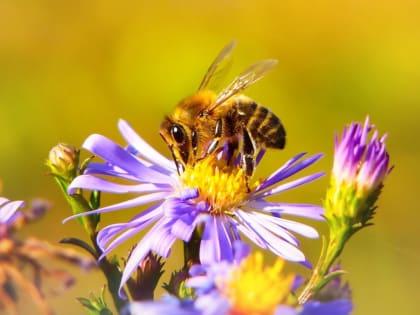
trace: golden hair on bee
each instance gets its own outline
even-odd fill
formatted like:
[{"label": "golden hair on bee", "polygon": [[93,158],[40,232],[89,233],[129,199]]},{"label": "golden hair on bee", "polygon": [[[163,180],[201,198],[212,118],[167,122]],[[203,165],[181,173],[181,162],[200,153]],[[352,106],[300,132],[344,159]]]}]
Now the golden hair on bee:
[{"label": "golden hair on bee", "polygon": [[241,158],[241,163],[246,175],[251,176],[254,170],[256,154],[259,149],[268,148],[275,148],[282,149],[285,145],[286,132],[279,118],[268,109],[258,104],[248,97],[239,93],[258,81],[278,63],[272,59],[263,60],[252,65],[236,78],[224,89],[219,94],[209,89],[213,79],[220,70],[221,64],[230,56],[235,44],[235,40],[224,47],[208,69],[196,93],[182,100],[176,107],[173,113],[165,118],[160,127],[160,134],[169,147],[180,174],[187,164],[194,164],[197,160],[213,152],[227,143],[232,151],[239,151]]}]

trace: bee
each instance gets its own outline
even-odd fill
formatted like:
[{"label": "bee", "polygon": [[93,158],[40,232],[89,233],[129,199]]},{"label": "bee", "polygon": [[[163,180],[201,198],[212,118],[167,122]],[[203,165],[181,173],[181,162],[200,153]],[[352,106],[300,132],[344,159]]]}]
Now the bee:
[{"label": "bee", "polygon": [[224,89],[218,94],[209,88],[211,82],[220,72],[221,64],[225,62],[230,55],[235,45],[234,41],[224,47],[208,69],[196,93],[182,100],[176,107],[174,112],[163,120],[160,127],[160,134],[169,147],[176,165],[179,174],[185,170],[186,165],[192,165],[200,159],[227,145],[230,152],[240,151],[240,164],[247,176],[253,176],[258,150],[268,148],[284,149],[285,144],[286,132],[279,118],[268,109],[258,104],[250,98],[239,93],[259,80],[278,63],[272,59],[263,60],[252,65],[236,78]]}]

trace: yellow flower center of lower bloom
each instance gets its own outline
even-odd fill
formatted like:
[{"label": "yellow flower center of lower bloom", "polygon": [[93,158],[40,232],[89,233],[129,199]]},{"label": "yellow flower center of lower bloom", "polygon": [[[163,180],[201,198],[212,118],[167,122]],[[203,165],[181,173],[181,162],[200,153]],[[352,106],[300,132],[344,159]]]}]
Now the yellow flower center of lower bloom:
[{"label": "yellow flower center of lower bloom", "polygon": [[251,188],[248,184],[248,178],[244,173],[243,169],[238,166],[228,165],[224,158],[219,159],[213,154],[206,157],[198,161],[193,165],[187,165],[185,172],[181,175],[181,179],[185,186],[199,189],[199,195],[196,200],[197,202],[204,201],[208,203],[211,207],[211,213],[215,215],[222,214],[230,214],[230,210],[244,201],[249,193],[250,189],[257,186],[256,182]]},{"label": "yellow flower center of lower bloom", "polygon": [[263,256],[261,252],[257,252],[247,257],[238,267],[233,269],[228,277],[224,279],[217,279],[216,282],[225,296],[227,297],[231,304],[230,315],[272,315],[278,305],[284,303],[290,294],[290,290],[294,277],[292,274],[288,275],[282,275],[282,270],[284,265],[284,261],[278,258],[272,266],[263,266]]}]

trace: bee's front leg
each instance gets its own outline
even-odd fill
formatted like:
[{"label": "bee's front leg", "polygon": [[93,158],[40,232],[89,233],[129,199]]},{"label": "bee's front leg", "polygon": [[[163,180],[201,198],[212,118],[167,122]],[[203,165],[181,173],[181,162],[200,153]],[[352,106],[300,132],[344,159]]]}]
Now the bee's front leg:
[{"label": "bee's front leg", "polygon": [[218,146],[222,135],[223,126],[222,125],[222,119],[218,119],[216,123],[214,133],[214,137],[213,139],[207,148],[205,155],[206,156],[214,152]]}]

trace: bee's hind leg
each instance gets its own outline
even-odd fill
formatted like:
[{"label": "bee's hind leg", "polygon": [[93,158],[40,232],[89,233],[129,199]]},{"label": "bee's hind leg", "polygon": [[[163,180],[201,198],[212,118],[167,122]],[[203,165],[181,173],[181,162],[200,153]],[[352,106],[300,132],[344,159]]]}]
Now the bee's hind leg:
[{"label": "bee's hind leg", "polygon": [[243,169],[246,176],[251,177],[253,174],[255,167],[255,151],[256,147],[254,142],[249,132],[246,128],[243,128],[242,137],[242,150],[241,163],[242,169]]}]

